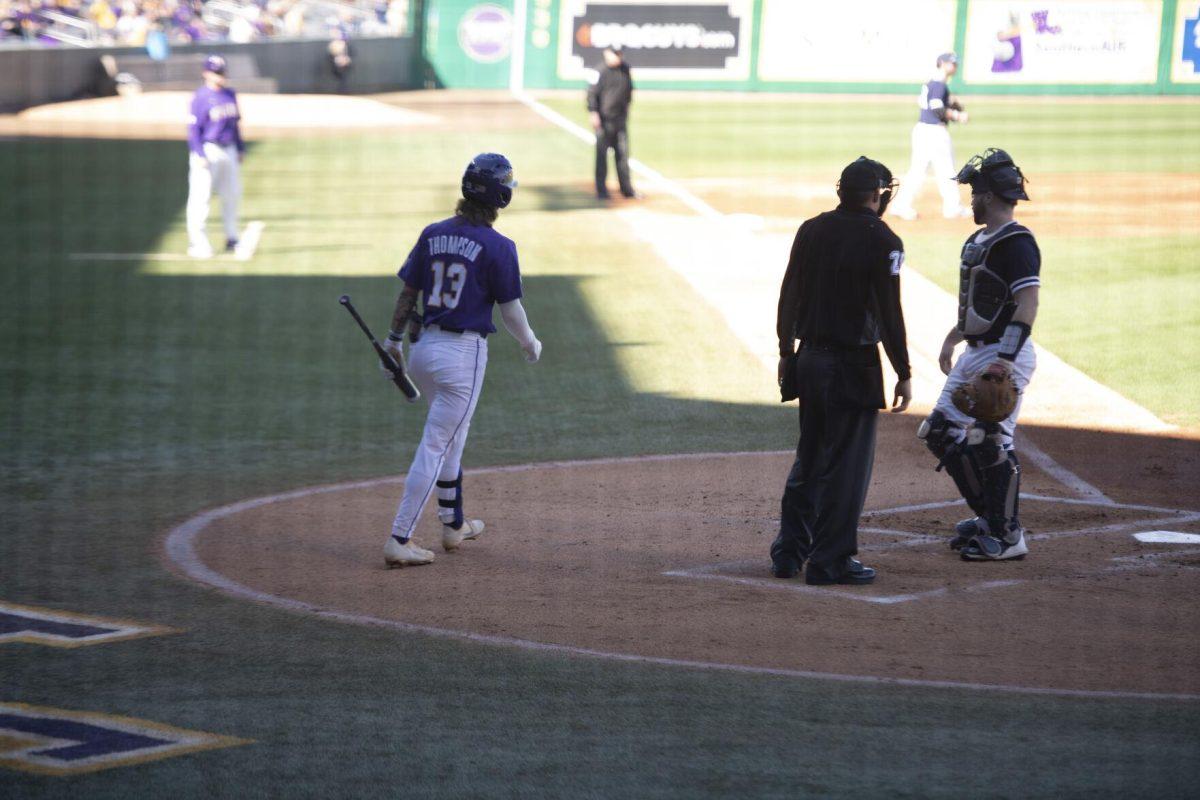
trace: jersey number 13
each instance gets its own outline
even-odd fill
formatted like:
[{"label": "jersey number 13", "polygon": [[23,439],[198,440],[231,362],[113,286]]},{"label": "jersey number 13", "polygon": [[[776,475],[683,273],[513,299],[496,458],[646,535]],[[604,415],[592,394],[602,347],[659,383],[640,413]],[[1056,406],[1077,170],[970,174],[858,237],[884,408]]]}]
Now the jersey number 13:
[{"label": "jersey number 13", "polygon": [[426,304],[433,307],[442,307],[453,309],[459,304],[467,273],[466,267],[461,263],[452,263],[447,267],[443,261],[436,261],[431,264],[433,275],[433,285],[429,296],[426,300]]}]

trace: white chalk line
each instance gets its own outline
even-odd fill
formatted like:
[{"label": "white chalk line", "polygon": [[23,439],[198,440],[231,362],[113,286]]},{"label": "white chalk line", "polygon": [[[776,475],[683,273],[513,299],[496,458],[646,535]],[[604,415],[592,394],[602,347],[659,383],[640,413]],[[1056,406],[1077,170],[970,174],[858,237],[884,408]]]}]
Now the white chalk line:
[{"label": "white chalk line", "polygon": [[248,261],[253,258],[265,227],[265,223],[259,220],[250,221],[239,239],[234,255],[236,261]]},{"label": "white chalk line", "polygon": [[[243,501],[203,512],[169,531],[164,542],[164,555],[187,577],[231,597],[333,621],[427,635],[525,651],[585,657],[628,663],[750,675],[926,689],[943,689],[1010,694],[1119,700],[1200,701],[1200,694],[1085,690],[847,674],[752,666],[638,655],[435,627],[327,609],[249,588],[207,567],[196,552],[196,542],[203,531],[215,521],[249,510],[287,500],[403,482],[403,475],[304,488]],[[555,467],[576,467],[603,464],[721,458],[731,453],[694,453],[684,454],[535,463],[468,470],[468,474],[522,472]],[[774,453],[748,452],[741,455],[778,455]]]},{"label": "white chalk line", "polygon": [[[1032,580],[1047,581],[1057,578],[1021,579],[986,581],[955,588],[943,587],[927,591],[894,595],[871,595],[857,591],[845,591],[774,579],[741,577],[721,573],[760,564],[759,561],[739,560],[666,571],[662,576],[715,581],[845,599],[874,604],[895,604],[943,596],[951,592],[968,592],[1015,586]],[[1058,503],[1167,513],[1174,516],[1124,521],[1106,525],[1026,535],[1028,541],[1114,534],[1164,524],[1185,524],[1200,521],[1200,513],[1179,509],[1104,501],[1036,495],[1023,495],[1024,499]],[[901,541],[872,544],[872,550],[876,551],[943,543],[946,537],[888,528],[859,527],[859,532],[901,537]],[[932,510],[965,504],[961,499],[901,506],[864,512],[862,516]],[[1139,565],[1145,566],[1145,561],[1187,554],[1176,550],[1147,556],[1129,556],[1113,561],[1140,559]],[[1060,579],[1095,576],[1130,567],[1116,567],[1064,576]]]},{"label": "white chalk line", "polygon": [[248,223],[238,241],[238,245],[233,253],[216,253],[208,259],[199,259],[183,253],[143,252],[79,252],[67,254],[70,261],[112,261],[116,262],[135,261],[170,262],[219,261],[248,261],[252,259],[257,249],[265,226],[264,222],[256,220]]},{"label": "white chalk line", "polygon": [[[1057,462],[1048,454],[1030,442],[1027,434],[1022,434],[1022,455],[1028,454],[1030,460],[1081,498],[1103,502],[1110,500],[1099,489],[1084,480]],[[639,161],[630,158],[630,169],[648,179],[704,218],[711,219],[724,219],[725,215],[677,182]],[[585,143],[595,145],[595,135],[537,100],[526,91],[514,89],[513,94],[515,98],[543,118]]]},{"label": "white chalk line", "polygon": [[1080,498],[1103,504],[1114,505],[1116,504],[1095,486],[1087,482],[1074,473],[1062,466],[1044,451],[1032,442],[1022,429],[1018,451],[1022,458],[1026,458],[1070,490],[1078,494]]}]

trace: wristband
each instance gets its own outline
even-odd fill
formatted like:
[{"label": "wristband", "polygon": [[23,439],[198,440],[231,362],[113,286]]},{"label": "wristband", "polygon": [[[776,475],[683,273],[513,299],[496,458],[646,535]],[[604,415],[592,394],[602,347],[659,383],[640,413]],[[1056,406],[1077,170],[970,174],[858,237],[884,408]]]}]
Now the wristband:
[{"label": "wristband", "polygon": [[1013,362],[1031,333],[1031,326],[1023,322],[1014,321],[1008,324],[1000,341],[1000,345],[997,355],[1001,358]]},{"label": "wristband", "polygon": [[386,338],[388,341],[397,342],[403,342],[403,334],[390,330]]}]

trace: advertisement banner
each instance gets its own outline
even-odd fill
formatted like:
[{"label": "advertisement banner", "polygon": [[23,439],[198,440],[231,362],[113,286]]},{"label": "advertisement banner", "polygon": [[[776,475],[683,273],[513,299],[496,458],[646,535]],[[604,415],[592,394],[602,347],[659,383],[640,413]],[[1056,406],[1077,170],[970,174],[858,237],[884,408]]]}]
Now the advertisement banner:
[{"label": "advertisement banner", "polygon": [[509,64],[515,32],[512,0],[428,0],[425,9],[425,55],[442,85],[448,87],[501,88],[509,84]]},{"label": "advertisement banner", "polygon": [[1156,82],[1163,4],[1160,0],[975,0],[969,6],[962,77],[972,84],[1152,84]]},{"label": "advertisement banner", "polygon": [[602,49],[611,45],[620,47],[637,80],[705,81],[716,80],[745,80],[749,78],[753,0],[694,0],[690,2],[659,0],[563,0],[560,13],[558,76],[566,80],[584,80],[602,61]]},{"label": "advertisement banner", "polygon": [[758,63],[758,77],[764,81],[817,82],[922,83],[933,74],[938,54],[953,50],[957,0],[858,0],[854,2],[826,3],[764,0]]},{"label": "advertisement banner", "polygon": [[1200,0],[1180,0],[1177,9],[1174,40],[1172,44],[1172,56],[1170,82],[1182,84],[1200,84]]}]

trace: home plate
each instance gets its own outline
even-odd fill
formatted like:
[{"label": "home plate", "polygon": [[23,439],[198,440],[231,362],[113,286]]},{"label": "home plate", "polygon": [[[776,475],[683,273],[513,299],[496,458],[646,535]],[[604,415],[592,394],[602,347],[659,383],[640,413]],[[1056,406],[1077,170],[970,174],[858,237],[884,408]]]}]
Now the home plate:
[{"label": "home plate", "polygon": [[1200,534],[1170,531],[1157,530],[1137,533],[1133,535],[1135,539],[1141,542],[1148,543],[1191,544],[1200,544]]}]

